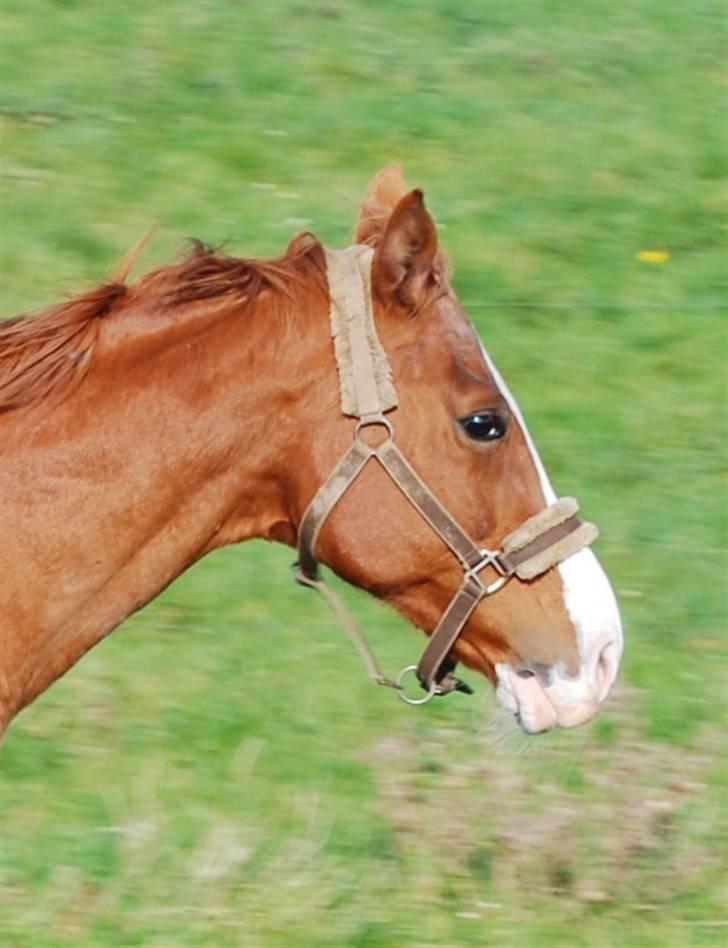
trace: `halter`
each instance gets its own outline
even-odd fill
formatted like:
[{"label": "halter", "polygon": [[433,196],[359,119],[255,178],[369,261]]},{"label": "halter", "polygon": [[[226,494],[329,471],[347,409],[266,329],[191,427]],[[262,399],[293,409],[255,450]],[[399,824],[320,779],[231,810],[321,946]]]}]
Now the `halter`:
[{"label": "halter", "polygon": [[[502,589],[513,577],[528,582],[594,541],[598,533],[595,526],[577,517],[578,505],[574,498],[562,498],[527,520],[505,538],[499,550],[481,549],[431,492],[395,444],[393,424],[384,414],[398,405],[388,360],[374,326],[371,292],[372,248],[358,245],[343,251],[326,251],[331,326],[339,375],[342,414],[359,419],[351,446],[313,498],[303,516],[298,531],[298,561],[294,566],[297,581],[323,593],[358,647],[370,676],[378,684],[395,688],[404,702],[418,705],[457,689],[471,694],[473,689],[452,674],[456,663],[451,651],[478,603]],[[370,462],[377,462],[459,561],[464,579],[437,624],[417,664],[405,666],[394,680],[383,675],[364,637],[345,604],[320,576],[316,550],[320,533],[335,506]],[[403,680],[413,672],[426,694],[413,699],[404,692]],[[381,428],[384,440],[375,446],[363,439],[367,428]]]}]

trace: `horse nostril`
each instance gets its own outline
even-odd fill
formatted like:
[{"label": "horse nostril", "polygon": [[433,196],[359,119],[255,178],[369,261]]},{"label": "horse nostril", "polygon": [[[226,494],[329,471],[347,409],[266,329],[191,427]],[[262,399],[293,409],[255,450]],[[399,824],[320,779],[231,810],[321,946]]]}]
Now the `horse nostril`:
[{"label": "horse nostril", "polygon": [[543,687],[547,687],[551,683],[552,673],[552,669],[548,666],[539,662],[532,660],[522,664],[516,669],[516,673],[519,678],[524,679],[537,678],[539,682]]},{"label": "horse nostril", "polygon": [[609,642],[602,650],[599,656],[595,672],[595,679],[597,691],[597,699],[600,703],[605,699],[616,677],[618,666],[618,651],[616,642]]}]

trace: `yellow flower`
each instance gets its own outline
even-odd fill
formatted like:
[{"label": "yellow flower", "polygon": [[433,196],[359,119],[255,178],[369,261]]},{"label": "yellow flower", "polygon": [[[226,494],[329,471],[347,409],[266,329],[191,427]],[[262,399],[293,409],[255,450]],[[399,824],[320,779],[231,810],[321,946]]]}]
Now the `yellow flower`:
[{"label": "yellow flower", "polygon": [[665,263],[670,258],[670,254],[666,251],[654,250],[641,250],[636,256],[639,261],[651,263]]}]

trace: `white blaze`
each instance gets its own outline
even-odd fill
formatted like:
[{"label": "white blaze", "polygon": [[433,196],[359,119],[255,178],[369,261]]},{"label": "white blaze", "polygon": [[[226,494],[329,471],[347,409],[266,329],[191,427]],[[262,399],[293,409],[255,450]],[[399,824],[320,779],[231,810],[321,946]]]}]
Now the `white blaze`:
[{"label": "white blaze", "polygon": [[[579,723],[580,708],[595,706],[605,698],[616,675],[623,648],[622,628],[617,603],[610,583],[592,551],[587,547],[557,565],[562,583],[565,607],[576,631],[581,668],[576,679],[559,667],[552,669],[552,681],[545,690],[558,715],[558,724]],[[545,505],[551,505],[557,497],[518,406],[499,372],[481,342],[481,351],[490,373],[520,427],[539,478]],[[521,704],[521,720],[529,712],[528,689],[502,666],[497,666],[500,682],[497,692],[503,704]]]},{"label": "white blaze", "polygon": [[523,416],[516,402],[506,384],[481,341],[480,346],[486,365],[492,377],[504,398],[508,404],[512,414],[519,424],[535,467],[538,473],[545,503],[549,505],[557,501],[557,497],[525,423]]}]

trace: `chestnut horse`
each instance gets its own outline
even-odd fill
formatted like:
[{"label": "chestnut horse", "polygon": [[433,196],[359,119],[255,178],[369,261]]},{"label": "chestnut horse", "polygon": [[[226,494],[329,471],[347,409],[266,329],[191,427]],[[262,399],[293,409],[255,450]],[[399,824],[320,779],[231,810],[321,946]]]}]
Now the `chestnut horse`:
[{"label": "chestnut horse", "polygon": [[[343,414],[329,322],[330,297],[325,250],[313,236],[295,237],[284,257],[271,261],[238,260],[198,245],[187,259],[127,283],[128,268],[114,281],[33,317],[12,320],[0,326],[0,402],[3,635],[0,676],[0,729],[98,642],[209,551],[256,536],[295,546],[307,508],[351,445],[357,421]],[[378,174],[365,197],[356,242],[371,249],[371,314],[397,390],[398,405],[386,415],[402,454],[440,506],[484,552],[497,549],[518,526],[552,508],[556,497],[514,400],[467,320],[449,283],[446,261],[420,191],[408,191],[398,167]],[[499,593],[475,601],[458,628],[444,671],[460,660],[490,678],[499,700],[529,732],[579,724],[593,717],[616,677],[622,650],[622,632],[614,594],[592,551],[582,548],[543,566],[535,576],[494,583]],[[462,563],[380,464],[368,464],[319,522],[314,555],[348,581],[386,600],[429,635],[475,570]]]}]

